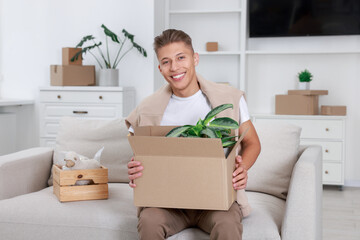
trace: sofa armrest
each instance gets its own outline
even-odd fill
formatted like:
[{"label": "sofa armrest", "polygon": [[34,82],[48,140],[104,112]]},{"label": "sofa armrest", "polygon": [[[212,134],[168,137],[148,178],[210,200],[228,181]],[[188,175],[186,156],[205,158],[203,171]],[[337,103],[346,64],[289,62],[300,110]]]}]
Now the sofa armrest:
[{"label": "sofa armrest", "polygon": [[307,146],[300,156],[293,170],[286,202],[286,209],[284,218],[281,229],[281,235],[283,240],[289,240],[306,239],[313,240],[322,239],[322,150],[320,146]]},{"label": "sofa armrest", "polygon": [[8,155],[0,156],[0,200],[13,197],[24,194],[41,190],[47,186],[47,181],[49,177],[52,164],[53,148],[42,148],[33,148],[21,151]]}]

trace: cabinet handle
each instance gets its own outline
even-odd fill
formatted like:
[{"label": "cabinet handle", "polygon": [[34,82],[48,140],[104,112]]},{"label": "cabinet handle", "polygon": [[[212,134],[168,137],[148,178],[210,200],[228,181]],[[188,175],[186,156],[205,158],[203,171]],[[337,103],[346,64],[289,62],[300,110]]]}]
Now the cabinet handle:
[{"label": "cabinet handle", "polygon": [[99,96],[99,99],[102,100],[104,98],[101,96]]},{"label": "cabinet handle", "polygon": [[328,128],[325,129],[327,132],[331,130]]},{"label": "cabinet handle", "polygon": [[57,95],[57,98],[60,99],[61,99],[61,95]]},{"label": "cabinet handle", "polygon": [[326,174],[330,173],[326,170],[325,173]]},{"label": "cabinet handle", "polygon": [[74,114],[88,114],[88,111],[73,111]]},{"label": "cabinet handle", "polygon": [[327,149],[324,151],[327,153],[330,151]]}]

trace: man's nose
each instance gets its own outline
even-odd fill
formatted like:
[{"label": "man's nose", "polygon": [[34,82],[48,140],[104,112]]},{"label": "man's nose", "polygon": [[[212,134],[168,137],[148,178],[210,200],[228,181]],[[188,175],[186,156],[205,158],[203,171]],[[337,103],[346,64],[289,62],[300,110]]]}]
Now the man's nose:
[{"label": "man's nose", "polygon": [[176,61],[172,61],[171,64],[171,71],[176,71],[178,68],[178,63]]}]

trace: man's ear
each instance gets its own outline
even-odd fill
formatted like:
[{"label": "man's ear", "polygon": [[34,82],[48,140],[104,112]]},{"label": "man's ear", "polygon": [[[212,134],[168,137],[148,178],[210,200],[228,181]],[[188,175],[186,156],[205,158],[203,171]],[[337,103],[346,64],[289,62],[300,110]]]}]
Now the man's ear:
[{"label": "man's ear", "polygon": [[199,62],[199,54],[198,53],[194,53],[194,57],[193,55],[194,59],[195,66],[197,66]]},{"label": "man's ear", "polygon": [[158,65],[158,68],[161,74],[162,71],[160,65]]}]

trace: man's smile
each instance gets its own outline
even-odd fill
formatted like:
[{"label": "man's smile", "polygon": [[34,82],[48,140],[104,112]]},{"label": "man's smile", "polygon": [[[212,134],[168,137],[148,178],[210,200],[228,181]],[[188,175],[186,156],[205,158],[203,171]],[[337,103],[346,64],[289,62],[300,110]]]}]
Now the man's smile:
[{"label": "man's smile", "polygon": [[176,81],[179,81],[183,79],[185,75],[185,71],[184,73],[176,74],[177,75],[173,75],[170,77]]}]

